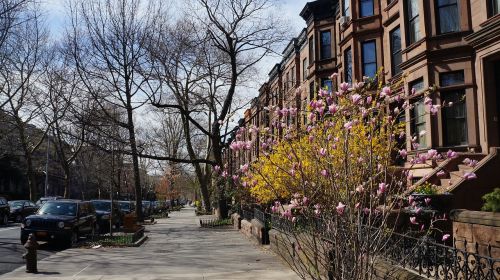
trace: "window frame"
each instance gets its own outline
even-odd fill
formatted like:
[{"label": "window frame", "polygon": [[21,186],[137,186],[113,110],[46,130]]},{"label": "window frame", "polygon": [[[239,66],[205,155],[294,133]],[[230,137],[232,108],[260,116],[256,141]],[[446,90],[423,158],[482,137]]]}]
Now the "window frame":
[{"label": "window frame", "polygon": [[[460,12],[459,0],[453,0],[456,2],[452,4],[439,5],[439,0],[435,0],[436,12],[436,25],[438,34],[443,34],[459,32],[460,30],[460,21],[459,10]],[[445,8],[451,7],[455,5],[457,14],[456,30],[452,30],[444,31],[442,29],[441,21],[440,19],[444,18],[441,14],[441,10]]]},{"label": "window frame", "polygon": [[497,15],[500,14],[500,2],[497,0],[488,0],[488,4],[487,2],[488,8],[488,16],[489,18]]},{"label": "window frame", "polygon": [[[374,0],[360,0],[359,3],[359,11],[360,17],[366,17],[373,16],[375,13],[374,4]],[[369,14],[363,14],[363,4],[364,2],[368,2],[371,3],[371,13]]]},{"label": "window frame", "polygon": [[[331,30],[322,30],[324,31],[320,31],[320,58],[321,60],[328,59],[332,58],[332,49],[331,51],[332,43]],[[329,34],[329,42],[328,44],[324,44],[323,39],[323,34]],[[324,53],[325,50],[328,50],[328,56],[325,56]]]},{"label": "window frame", "polygon": [[308,41],[309,55],[309,65],[312,65],[314,63],[315,59],[314,41],[314,35],[310,36]]},{"label": "window frame", "polygon": [[[465,89],[456,89],[454,90],[447,90],[441,92],[441,99],[446,101],[446,96],[455,95],[460,95],[464,98],[458,101],[453,100],[453,107],[458,105],[463,106],[463,116],[458,116],[454,115],[450,117],[447,113],[448,111],[453,109],[449,107],[444,107],[442,111],[443,139],[443,144],[446,146],[468,146],[468,137],[467,114],[466,97],[465,93]],[[465,129],[464,134],[464,139],[460,139],[456,142],[450,141],[450,133],[448,133],[448,128],[451,122],[452,121],[457,123],[459,122],[463,125]],[[452,136],[457,136],[456,134]]]},{"label": "window frame", "polygon": [[[344,71],[344,81],[350,84],[352,84],[353,78],[353,66],[352,53],[352,49],[353,48],[349,47],[344,51],[344,62],[345,66]],[[347,58],[349,58],[349,62],[348,60]]]},{"label": "window frame", "polygon": [[343,16],[349,16],[349,17],[351,16],[350,9],[350,0],[344,0],[343,3]]},{"label": "window frame", "polygon": [[[368,40],[361,43],[361,47],[362,71],[363,76],[367,76],[371,78],[375,77],[377,73],[377,52],[376,39],[371,39],[373,40]],[[372,44],[373,44],[374,56],[375,61],[366,62],[365,59],[365,46],[371,45]],[[371,64],[375,64],[375,73],[372,75],[367,75],[365,67],[368,65],[373,65]]]},{"label": "window frame", "polygon": [[308,69],[308,59],[307,57],[303,59],[302,63],[303,71],[302,70],[303,77],[303,81],[307,80],[307,76],[308,76],[306,72]]},{"label": "window frame", "polygon": [[[419,144],[418,149],[411,149],[416,150],[426,149],[427,145],[426,134],[420,135],[421,131],[426,131],[426,115],[425,106],[423,98],[420,98],[412,103],[412,108],[410,112],[410,118],[411,116],[410,125],[411,133],[415,136],[418,141],[415,142]],[[417,107],[418,105],[422,112],[421,116],[416,114],[418,113]],[[422,121],[418,121],[420,117]]]},{"label": "window frame", "polygon": [[[397,66],[395,63],[395,57],[397,56],[401,57],[399,59],[401,65],[402,61],[402,48],[401,31],[400,26],[396,27],[390,31],[389,35],[390,39],[390,43],[391,61],[391,73],[393,77],[401,73],[402,71],[398,64]],[[399,43],[400,47],[399,50],[395,50],[394,45],[394,40],[393,35],[397,30],[399,33]]]},{"label": "window frame", "polygon": [[[406,23],[407,39],[406,37],[407,45],[410,45],[420,40],[420,22],[419,17],[420,15],[418,10],[419,8],[419,1],[417,0],[407,0],[406,2],[405,0],[406,8],[406,20],[405,25]],[[411,1],[416,1],[417,7],[416,15],[412,16],[410,12],[413,12],[411,3],[413,2]],[[412,39],[411,37],[412,31],[411,33],[412,28],[411,27],[414,26],[418,26],[415,38]],[[417,24],[413,26],[413,24],[416,20]]]}]

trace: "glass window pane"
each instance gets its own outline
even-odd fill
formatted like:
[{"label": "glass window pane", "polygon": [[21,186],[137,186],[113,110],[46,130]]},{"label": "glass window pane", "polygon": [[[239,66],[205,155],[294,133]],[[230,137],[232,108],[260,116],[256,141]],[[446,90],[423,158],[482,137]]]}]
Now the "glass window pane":
[{"label": "glass window pane", "polygon": [[445,6],[439,8],[439,23],[440,33],[455,32],[459,30],[459,22],[458,7],[455,3],[451,5]]},{"label": "glass window pane", "polygon": [[324,31],[320,33],[321,47],[321,59],[324,59],[331,58],[331,32],[329,31]]},{"label": "glass window pane", "polygon": [[372,16],[374,13],[374,9],[373,0],[361,0],[360,5],[360,16],[363,17],[368,16]]},{"label": "glass window pane", "polygon": [[344,8],[344,16],[350,16],[350,8],[349,10],[350,4],[350,0],[344,0],[343,2],[344,6],[343,4]]},{"label": "glass window pane", "polygon": [[401,28],[397,27],[390,33],[391,45],[391,49],[392,57],[391,62],[392,74],[393,76],[401,72],[399,65],[402,61],[401,46],[401,40],[400,29]]},{"label": "glass window pane", "polygon": [[421,90],[423,90],[424,86],[423,78],[418,78],[420,79],[415,80],[411,82],[410,82],[409,86],[410,92],[413,88],[417,92]]},{"label": "glass window pane", "polygon": [[492,2],[491,6],[492,11],[492,15],[496,15],[496,14],[500,13],[500,0],[489,0]]},{"label": "glass window pane", "polygon": [[[452,145],[467,145],[467,126],[466,109],[465,94],[463,90],[458,91],[445,93],[443,95],[444,102],[448,105],[443,108],[444,114],[444,126],[446,134],[445,135],[445,145],[449,146]],[[453,104],[449,106],[449,102],[453,102]]]},{"label": "glass window pane", "polygon": [[346,50],[344,54],[345,72],[345,81],[348,83],[352,83],[352,57],[351,50],[350,48]]},{"label": "glass window pane", "polygon": [[418,1],[416,0],[409,0],[408,7],[408,12],[409,18],[414,18],[412,17],[418,16]]},{"label": "glass window pane", "polygon": [[441,73],[440,76],[440,85],[441,87],[459,84],[463,84],[464,82],[464,72],[462,71],[454,71],[456,72]]}]

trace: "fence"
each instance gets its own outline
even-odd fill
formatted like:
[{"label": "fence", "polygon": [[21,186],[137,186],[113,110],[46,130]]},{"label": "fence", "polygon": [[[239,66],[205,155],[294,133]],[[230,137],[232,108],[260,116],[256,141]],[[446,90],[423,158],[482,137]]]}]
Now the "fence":
[{"label": "fence", "polygon": [[91,238],[91,242],[98,243],[105,246],[131,246],[135,244],[139,240],[144,237],[145,229],[143,226],[133,233],[115,233],[117,234],[112,236],[108,235],[93,235]]},{"label": "fence", "polygon": [[261,222],[262,223],[267,226],[271,220],[271,215],[260,210],[256,208],[254,208],[254,218]]},{"label": "fence", "polygon": [[242,215],[241,215],[243,219],[250,221],[254,218],[254,211],[242,210]]},{"label": "fence", "polygon": [[223,226],[232,225],[232,220],[230,219],[221,219],[215,218],[213,219],[200,219],[200,227],[207,228]]},{"label": "fence", "polygon": [[[491,246],[488,246],[486,256],[479,254],[479,245],[476,243],[471,246],[465,241],[454,241],[453,247],[448,246],[436,243],[428,239],[422,238],[417,238],[402,234],[392,233],[386,247],[383,251],[383,257],[398,265],[431,279],[438,279],[449,280],[453,279],[474,280],[495,280],[500,279],[500,259],[495,259],[491,257]],[[294,222],[290,220],[276,215],[271,215],[271,227],[286,234],[294,232],[304,232],[312,229],[316,233],[320,233],[325,240],[334,240],[331,238],[332,230],[327,229],[333,225],[321,219],[304,219],[298,216]],[[475,248],[475,253],[469,250],[456,248],[459,244],[461,248]]]}]

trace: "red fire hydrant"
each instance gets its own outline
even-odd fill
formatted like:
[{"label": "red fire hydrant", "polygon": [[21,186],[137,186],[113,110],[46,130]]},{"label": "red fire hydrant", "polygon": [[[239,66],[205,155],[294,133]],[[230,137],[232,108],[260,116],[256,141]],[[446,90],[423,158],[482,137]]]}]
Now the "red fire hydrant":
[{"label": "red fire hydrant", "polygon": [[26,261],[26,272],[29,273],[38,273],[37,268],[37,249],[39,245],[36,240],[35,236],[33,234],[29,234],[28,240],[24,246],[26,250],[25,254],[23,254],[23,259],[27,260]]}]

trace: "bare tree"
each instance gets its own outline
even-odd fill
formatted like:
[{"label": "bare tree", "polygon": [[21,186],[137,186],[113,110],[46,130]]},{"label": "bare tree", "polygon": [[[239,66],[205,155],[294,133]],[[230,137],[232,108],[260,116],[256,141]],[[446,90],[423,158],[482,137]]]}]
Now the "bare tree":
[{"label": "bare tree", "polygon": [[[70,10],[72,17],[72,27],[69,36],[71,43],[71,49],[77,68],[80,77],[88,94],[94,98],[103,111],[108,115],[109,119],[128,131],[128,144],[133,163],[135,193],[138,217],[142,220],[142,193],[135,122],[134,117],[135,111],[143,105],[143,87],[146,78],[138,73],[142,58],[145,54],[144,42],[154,30],[158,20],[166,15],[162,5],[163,1],[145,0],[110,0],[106,1],[90,0],[75,0],[70,5]],[[105,110],[111,106],[115,106],[124,110],[127,116],[125,121],[114,119],[111,113]]]},{"label": "bare tree", "polygon": [[[192,22],[184,20],[172,28],[161,31],[156,40],[152,40],[151,55],[157,63],[151,69],[160,69],[157,78],[166,85],[159,91],[155,91],[152,100],[153,105],[160,108],[176,109],[181,115],[183,123],[190,163],[194,165],[204,199],[206,201],[204,190],[209,183],[206,178],[211,166],[223,166],[222,154],[224,145],[229,117],[238,109],[234,104],[237,87],[245,83],[246,77],[263,58],[269,55],[289,37],[279,17],[269,15],[275,2],[271,0],[196,0],[191,4],[190,11],[197,11]],[[204,154],[198,155],[190,148],[191,126],[206,137],[207,147]],[[228,212],[225,186],[222,180],[215,180],[220,217],[227,217]],[[172,160],[172,157],[164,157],[165,160]],[[206,164],[204,173],[201,164]]]},{"label": "bare tree", "polygon": [[38,85],[41,79],[44,60],[46,53],[47,33],[41,25],[37,7],[33,7],[28,13],[30,19],[12,27],[11,34],[4,43],[4,51],[3,63],[0,75],[3,85],[1,89],[1,94],[5,104],[4,111],[16,136],[24,158],[31,200],[37,200],[37,192],[36,173],[33,156],[42,143],[47,133],[48,127],[40,125],[41,131],[34,126],[40,119],[45,109],[45,98]]}]

